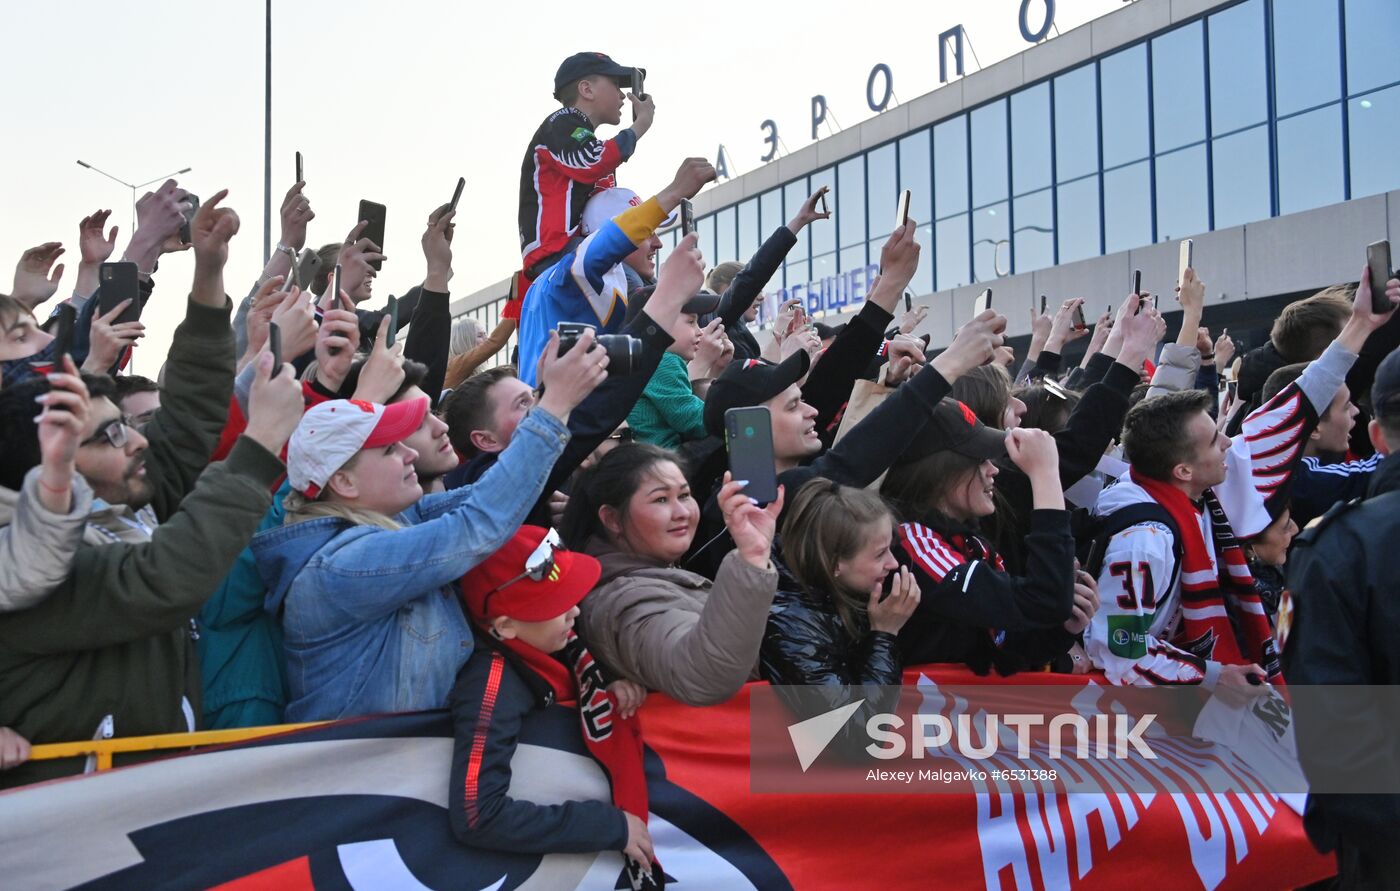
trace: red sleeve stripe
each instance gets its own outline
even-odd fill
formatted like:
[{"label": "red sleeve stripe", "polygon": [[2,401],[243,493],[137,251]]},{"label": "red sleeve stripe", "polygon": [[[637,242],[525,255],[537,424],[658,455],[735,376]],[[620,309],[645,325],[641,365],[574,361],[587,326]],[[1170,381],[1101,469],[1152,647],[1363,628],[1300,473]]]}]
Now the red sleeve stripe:
[{"label": "red sleeve stripe", "polygon": [[474,730],[474,738],[466,773],[464,796],[468,826],[475,827],[479,819],[477,800],[478,796],[478,781],[493,712],[500,686],[505,661],[500,653],[493,652],[488,678]]},{"label": "red sleeve stripe", "polygon": [[902,525],[900,531],[901,541],[907,553],[935,582],[941,582],[945,576],[958,566],[968,561],[948,547],[936,532],[918,524],[908,523]]}]

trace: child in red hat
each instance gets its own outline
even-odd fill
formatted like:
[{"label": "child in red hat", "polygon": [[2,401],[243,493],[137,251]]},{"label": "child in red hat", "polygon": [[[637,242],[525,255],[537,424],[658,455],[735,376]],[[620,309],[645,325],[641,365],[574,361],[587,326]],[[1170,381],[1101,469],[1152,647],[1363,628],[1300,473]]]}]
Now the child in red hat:
[{"label": "child in red hat", "polygon": [[[627,855],[634,887],[654,887],[663,883],[646,823],[648,808],[639,723],[634,716],[647,691],[626,680],[610,682],[573,630],[579,602],[595,586],[602,569],[593,557],[564,550],[555,531],[526,525],[502,548],[463,577],[460,584],[470,619],[484,635],[470,661],[461,669],[449,699],[455,728],[450,817],[454,834],[463,844],[524,853],[570,853],[617,850]],[[511,764],[522,724],[531,712],[557,703],[578,708],[586,747],[609,775],[614,801],[572,800],[554,806],[510,798]]]}]

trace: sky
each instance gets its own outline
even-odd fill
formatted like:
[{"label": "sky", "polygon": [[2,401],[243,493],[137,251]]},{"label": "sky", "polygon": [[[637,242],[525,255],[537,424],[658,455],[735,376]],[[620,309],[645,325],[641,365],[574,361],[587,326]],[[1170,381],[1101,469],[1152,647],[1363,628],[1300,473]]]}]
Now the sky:
[{"label": "sky", "polygon": [[[938,87],[937,34],[959,23],[968,32],[968,73],[1027,49],[1018,27],[1019,0],[927,0],[867,6],[834,0],[637,5],[591,23],[586,5],[552,2],[486,4],[420,0],[275,0],[273,12],[273,241],[278,235],[276,209],[294,177],[294,151],[305,155],[306,192],[316,213],[307,243],[313,247],[345,237],[361,197],[387,204],[385,263],[369,307],[422,281],[424,263],[419,242],[429,210],[448,200],[459,176],[467,178],[454,240],[454,300],[507,277],[519,261],[516,215],[520,164],[530,135],[554,107],[552,78],[560,61],[577,50],[604,51],[622,64],[647,68],[647,87],[657,103],[655,123],[619,176],[619,183],[647,195],[665,186],[684,156],[714,158],[723,143],[733,177],[756,169],[766,149],[761,123],[772,118],[789,152],[809,144],[811,96],[825,94],[832,118],[846,128],[872,116],[864,97],[869,70],[881,61],[892,68],[896,99],[906,102]],[[204,198],[226,187],[243,226],[231,246],[225,286],[236,301],[248,291],[262,268],[263,230],[265,7],[261,0],[230,0],[220,3],[167,0],[7,2],[8,41],[1,56],[0,219],[0,292],[25,247],[60,240],[69,248],[60,296],[69,293],[77,272],[77,222],[96,209],[109,207],[120,230],[116,260],[130,235],[131,191],[75,164],[79,158],[134,184],[189,166],[180,184]],[[183,315],[193,258],[189,252],[165,257],[145,318],[148,334],[135,359],[136,371],[153,376]],[[1055,22],[1061,33],[1123,6],[1124,0],[1061,0]],[[1032,28],[1043,19],[1044,2],[1030,0]]]}]

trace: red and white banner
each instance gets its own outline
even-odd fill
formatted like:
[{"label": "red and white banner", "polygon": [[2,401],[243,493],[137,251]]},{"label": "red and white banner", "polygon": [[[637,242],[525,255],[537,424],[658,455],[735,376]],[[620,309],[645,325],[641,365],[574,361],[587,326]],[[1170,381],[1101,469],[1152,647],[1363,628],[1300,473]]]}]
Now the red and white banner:
[{"label": "red and white banner", "polygon": [[[1311,849],[1297,814],[1276,797],[1223,794],[895,795],[754,794],[749,788],[750,687],[723,705],[696,710],[653,693],[642,710],[654,842],[666,873],[680,889],[893,888],[1120,889],[1126,887],[1233,889],[1297,888],[1335,873],[1334,862]],[[5,888],[425,889],[619,888],[621,854],[519,855],[465,848],[452,840],[446,812],[452,738],[446,713],[435,712],[351,721],[0,794],[0,860]],[[543,802],[609,797],[605,777],[581,745],[576,716],[554,707],[524,728],[513,766],[512,796]],[[911,669],[907,681],[940,684],[997,683],[956,668]],[[1089,678],[1038,675],[1054,683],[1086,684]]]}]

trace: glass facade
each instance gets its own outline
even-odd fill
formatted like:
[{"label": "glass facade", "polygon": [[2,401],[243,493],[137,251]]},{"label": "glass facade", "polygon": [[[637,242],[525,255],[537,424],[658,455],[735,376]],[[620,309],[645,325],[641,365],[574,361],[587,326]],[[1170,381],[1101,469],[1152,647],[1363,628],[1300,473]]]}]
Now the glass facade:
[{"label": "glass facade", "polygon": [[1400,188],[1400,155],[1392,147],[1400,130],[1400,58],[1391,45],[1400,28],[1400,0],[1241,0],[945,119],[701,219],[700,232],[707,262],[749,258],[762,239],[794,214],[813,189],[826,184],[834,219],[805,230],[773,285],[792,287],[876,264],[890,228],[899,191],[909,188],[923,250],[912,288],[922,294],[1191,235]]}]

